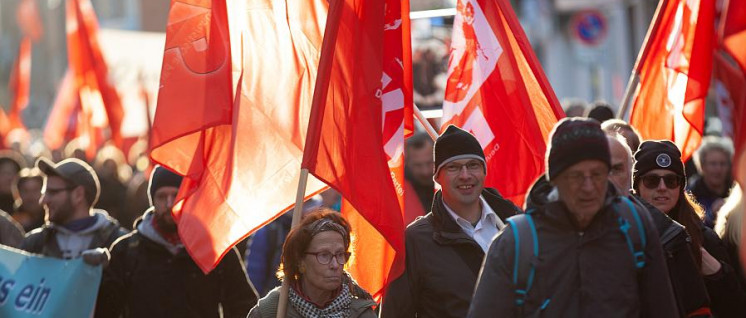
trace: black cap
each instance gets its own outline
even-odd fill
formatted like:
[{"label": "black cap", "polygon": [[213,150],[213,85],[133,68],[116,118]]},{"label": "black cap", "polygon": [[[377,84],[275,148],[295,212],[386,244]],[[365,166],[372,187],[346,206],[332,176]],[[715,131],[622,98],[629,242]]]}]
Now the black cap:
[{"label": "black cap", "polygon": [[554,127],[550,135],[551,144],[547,147],[546,166],[548,180],[550,181],[556,177],[562,172],[571,166],[585,160],[598,160],[611,167],[610,152],[606,136],[601,127],[599,122],[593,119],[577,117],[561,119]]},{"label": "black cap", "polygon": [[484,153],[482,147],[474,136],[468,132],[450,124],[445,131],[436,139],[434,146],[434,163],[436,168],[434,176],[437,176],[441,167],[450,162],[462,159],[477,159],[483,161],[486,174],[486,162]]},{"label": "black cap", "polygon": [[672,142],[668,140],[647,140],[642,143],[634,156],[636,161],[634,165],[633,174],[633,186],[636,190],[639,181],[642,176],[648,172],[655,169],[662,169],[669,170],[684,178],[685,170],[683,162],[681,160],[681,153],[677,146]]},{"label": "black cap", "polygon": [[153,204],[153,198],[157,190],[162,187],[169,186],[179,188],[181,184],[183,178],[179,175],[169,170],[162,166],[158,165],[153,169],[151,174],[150,179],[148,186],[148,194],[151,205]]},{"label": "black cap", "polygon": [[85,191],[85,196],[90,206],[94,206],[99,197],[100,191],[100,183],[96,173],[90,165],[80,159],[72,158],[63,160],[55,164],[50,160],[41,156],[36,162],[36,167],[46,176],[56,176],[60,177],[68,182],[78,186],[82,186]]}]

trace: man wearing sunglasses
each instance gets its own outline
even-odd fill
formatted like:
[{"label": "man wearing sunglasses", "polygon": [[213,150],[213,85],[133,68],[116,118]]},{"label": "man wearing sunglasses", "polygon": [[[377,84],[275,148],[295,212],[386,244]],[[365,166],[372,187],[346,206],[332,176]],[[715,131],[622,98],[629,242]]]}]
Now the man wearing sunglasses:
[{"label": "man wearing sunglasses", "polygon": [[406,252],[406,266],[404,274],[390,285],[382,305],[381,317],[465,317],[469,306],[481,264],[492,239],[504,225],[504,220],[521,211],[515,205],[500,196],[496,190],[483,188],[487,172],[484,152],[476,138],[468,132],[451,125],[436,141],[434,146],[435,180],[442,189],[435,194],[431,212],[410,224],[405,232]]},{"label": "man wearing sunglasses", "polygon": [[94,170],[84,161],[77,159],[66,159],[55,164],[42,156],[35,164],[44,176],[41,202],[46,211],[46,225],[29,232],[20,248],[29,252],[58,258],[69,259],[81,257],[88,263],[92,265],[105,264],[108,260],[108,253],[106,249],[119,237],[126,234],[126,230],[119,226],[118,222],[109,216],[106,211],[92,208],[97,202],[100,192],[100,187],[98,178]]}]

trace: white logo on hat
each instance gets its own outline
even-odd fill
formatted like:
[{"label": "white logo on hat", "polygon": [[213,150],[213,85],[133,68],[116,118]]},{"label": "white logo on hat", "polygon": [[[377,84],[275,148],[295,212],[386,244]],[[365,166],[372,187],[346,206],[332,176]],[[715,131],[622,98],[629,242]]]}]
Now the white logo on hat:
[{"label": "white logo on hat", "polygon": [[656,158],[656,163],[662,168],[666,168],[670,166],[672,162],[672,161],[669,155],[664,153],[663,154],[659,154]]}]

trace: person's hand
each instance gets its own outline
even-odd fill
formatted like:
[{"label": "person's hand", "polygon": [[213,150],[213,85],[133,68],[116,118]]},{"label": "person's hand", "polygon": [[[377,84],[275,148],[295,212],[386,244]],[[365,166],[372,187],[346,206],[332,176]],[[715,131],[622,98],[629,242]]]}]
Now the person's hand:
[{"label": "person's hand", "polygon": [[703,275],[707,276],[715,274],[722,268],[722,264],[704,249],[705,248],[700,247],[702,255],[702,266],[701,270]]},{"label": "person's hand", "polygon": [[100,265],[104,267],[109,263],[110,255],[108,249],[104,248],[98,248],[86,250],[81,253],[82,259],[83,257],[84,262],[92,266],[96,266]]}]

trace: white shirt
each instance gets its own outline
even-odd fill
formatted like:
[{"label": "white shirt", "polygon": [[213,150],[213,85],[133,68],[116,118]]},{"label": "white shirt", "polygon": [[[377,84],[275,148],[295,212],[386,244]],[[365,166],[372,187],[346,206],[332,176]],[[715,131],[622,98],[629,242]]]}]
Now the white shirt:
[{"label": "white shirt", "polygon": [[475,227],[467,220],[458,215],[444,202],[443,202],[446,209],[466,234],[477,242],[486,254],[492,240],[505,225],[487,203],[484,198],[480,195],[480,201],[482,209],[480,218]]}]

